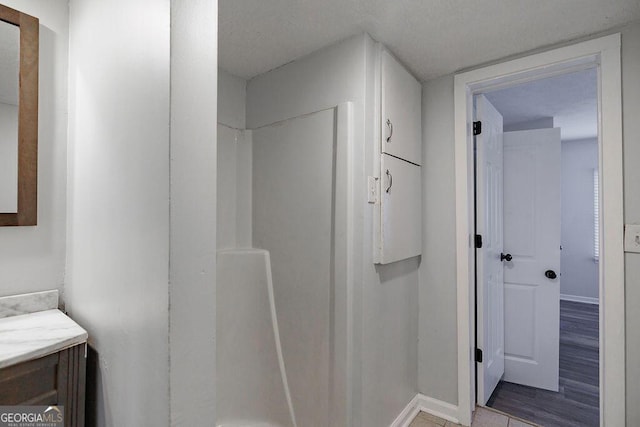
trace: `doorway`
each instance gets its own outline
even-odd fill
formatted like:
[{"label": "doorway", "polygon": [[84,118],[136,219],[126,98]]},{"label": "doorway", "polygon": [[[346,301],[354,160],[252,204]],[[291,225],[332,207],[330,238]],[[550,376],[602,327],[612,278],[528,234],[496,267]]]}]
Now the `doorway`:
[{"label": "doorway", "polygon": [[598,311],[598,229],[597,179],[598,156],[597,145],[597,69],[593,67],[475,95],[476,215],[476,233],[482,237],[483,245],[476,250],[476,347],[486,356],[477,363],[477,402],[545,426],[599,426]]},{"label": "doorway", "polygon": [[598,128],[601,132],[598,141],[600,157],[600,226],[603,231],[600,243],[600,271],[598,285],[601,301],[599,317],[600,338],[599,377],[601,386],[600,405],[600,425],[624,425],[625,408],[624,345],[624,301],[622,247],[622,174],[620,35],[616,34],[455,75],[454,93],[455,107],[456,208],[457,251],[458,347],[458,398],[459,420],[468,426],[475,406],[475,337],[474,330],[475,306],[475,262],[474,185],[472,122],[473,118],[473,95],[499,88],[503,88],[542,78],[595,67],[598,74]]}]

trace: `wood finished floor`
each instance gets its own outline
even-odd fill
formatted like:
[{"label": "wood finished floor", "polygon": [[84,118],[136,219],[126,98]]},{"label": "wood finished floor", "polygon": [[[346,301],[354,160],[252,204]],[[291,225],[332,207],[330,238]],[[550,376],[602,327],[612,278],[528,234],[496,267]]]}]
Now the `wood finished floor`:
[{"label": "wood finished floor", "polygon": [[559,391],[558,393],[500,381],[488,402],[488,406],[521,418],[532,421],[546,427],[580,427],[599,426],[599,360],[598,305],[564,301],[560,301],[560,368]]}]

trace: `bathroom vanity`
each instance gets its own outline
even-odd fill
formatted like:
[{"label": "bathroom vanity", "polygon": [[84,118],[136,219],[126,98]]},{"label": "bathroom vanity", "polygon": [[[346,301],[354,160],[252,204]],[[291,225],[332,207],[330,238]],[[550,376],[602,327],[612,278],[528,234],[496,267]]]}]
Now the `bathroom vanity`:
[{"label": "bathroom vanity", "polygon": [[87,332],[57,308],[58,302],[57,290],[37,293],[0,298],[0,406],[9,405],[42,405],[64,407],[64,426],[69,427],[84,426],[86,351]]}]

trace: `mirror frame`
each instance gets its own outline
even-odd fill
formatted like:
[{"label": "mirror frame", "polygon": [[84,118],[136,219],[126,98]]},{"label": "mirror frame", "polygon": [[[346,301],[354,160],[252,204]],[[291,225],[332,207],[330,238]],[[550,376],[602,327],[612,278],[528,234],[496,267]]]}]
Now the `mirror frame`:
[{"label": "mirror frame", "polygon": [[0,213],[0,226],[32,226],[37,224],[37,187],[38,175],[37,171],[38,155],[38,79],[39,57],[39,19],[0,4],[0,20],[19,27],[20,33],[19,103],[18,108],[18,213]]}]

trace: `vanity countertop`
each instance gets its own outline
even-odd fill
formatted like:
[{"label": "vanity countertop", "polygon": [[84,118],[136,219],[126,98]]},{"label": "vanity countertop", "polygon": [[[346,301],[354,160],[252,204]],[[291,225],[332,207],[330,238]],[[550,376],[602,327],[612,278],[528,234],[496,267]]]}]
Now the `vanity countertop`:
[{"label": "vanity countertop", "polygon": [[86,342],[88,335],[86,331],[61,311],[56,308],[7,317],[0,318],[0,368],[4,368],[21,362],[41,357]]}]

